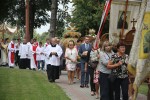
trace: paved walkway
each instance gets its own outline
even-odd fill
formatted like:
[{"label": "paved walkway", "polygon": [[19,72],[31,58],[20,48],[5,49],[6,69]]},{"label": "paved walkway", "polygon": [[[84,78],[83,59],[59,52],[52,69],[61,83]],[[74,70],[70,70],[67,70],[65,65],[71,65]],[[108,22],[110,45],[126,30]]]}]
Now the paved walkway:
[{"label": "paved walkway", "polygon": [[[97,97],[95,96],[91,96],[90,93],[90,88],[80,88],[80,81],[79,80],[75,80],[76,82],[76,83],[72,85],[68,85],[67,72],[66,71],[62,71],[62,75],[61,75],[59,80],[56,80],[56,82],[66,93],[71,99],[72,100],[99,100],[95,98]],[[140,94],[139,93],[138,98],[137,100],[147,100],[145,95]]]}]

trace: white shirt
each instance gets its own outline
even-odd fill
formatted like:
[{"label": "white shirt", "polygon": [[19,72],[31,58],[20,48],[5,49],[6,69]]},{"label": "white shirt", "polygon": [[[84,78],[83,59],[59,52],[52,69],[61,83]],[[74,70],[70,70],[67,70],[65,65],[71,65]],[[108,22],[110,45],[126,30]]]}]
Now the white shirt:
[{"label": "white shirt", "polygon": [[20,58],[28,58],[28,45],[26,44],[20,44],[19,52]]},{"label": "white shirt", "polygon": [[19,51],[20,45],[17,43],[15,43],[15,52],[18,51]]},{"label": "white shirt", "polygon": [[[47,63],[48,64],[54,65],[55,66],[59,66],[60,64],[60,58],[63,52],[61,47],[58,45],[55,46],[57,47],[53,47],[50,45],[48,45],[45,51],[46,51]],[[51,57],[50,54],[52,52],[56,52],[58,56],[52,55]]]},{"label": "white shirt", "polygon": [[44,47],[44,52],[46,56],[46,48],[50,45],[47,43],[45,43],[43,49]]},{"label": "white shirt", "polygon": [[32,45],[29,41],[27,44],[28,48],[28,58],[30,59],[31,58],[33,54],[32,53]]},{"label": "white shirt", "polygon": [[38,61],[46,59],[45,58],[44,54],[40,54],[43,53],[44,53],[44,47],[42,47],[38,46],[36,50],[36,60]]}]

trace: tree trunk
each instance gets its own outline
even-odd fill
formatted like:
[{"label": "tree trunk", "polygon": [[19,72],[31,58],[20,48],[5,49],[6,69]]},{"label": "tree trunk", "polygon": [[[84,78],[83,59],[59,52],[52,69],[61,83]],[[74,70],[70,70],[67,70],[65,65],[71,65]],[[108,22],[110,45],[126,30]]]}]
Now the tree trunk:
[{"label": "tree trunk", "polygon": [[25,9],[25,23],[26,27],[25,32],[25,38],[29,43],[30,39],[29,26],[29,11],[30,13],[29,8],[30,8],[29,5],[29,0],[26,0]]},{"label": "tree trunk", "polygon": [[57,5],[58,0],[52,0],[51,13],[50,26],[49,34],[50,32],[49,36],[50,38],[55,37],[56,32],[56,28],[57,16],[56,18],[57,14],[58,4]]},{"label": "tree trunk", "polygon": [[34,24],[35,10],[34,6],[35,2],[35,0],[30,0],[30,26],[29,24],[30,27],[29,29],[30,35],[31,40],[33,37]]}]

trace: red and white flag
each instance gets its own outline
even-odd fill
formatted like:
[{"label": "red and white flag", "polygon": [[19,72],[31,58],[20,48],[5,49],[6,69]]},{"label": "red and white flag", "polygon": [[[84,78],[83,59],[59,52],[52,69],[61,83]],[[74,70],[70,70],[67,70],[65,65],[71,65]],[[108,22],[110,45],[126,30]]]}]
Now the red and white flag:
[{"label": "red and white flag", "polygon": [[101,19],[101,21],[97,35],[94,43],[94,47],[96,50],[99,46],[99,38],[102,32],[106,19],[108,15],[108,13],[110,10],[112,0],[107,0],[105,3],[104,9]]}]

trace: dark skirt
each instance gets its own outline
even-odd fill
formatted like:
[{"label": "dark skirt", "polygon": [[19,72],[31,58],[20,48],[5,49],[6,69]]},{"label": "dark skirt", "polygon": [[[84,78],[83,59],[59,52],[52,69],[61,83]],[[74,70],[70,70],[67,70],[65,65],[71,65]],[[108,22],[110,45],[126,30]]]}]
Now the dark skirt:
[{"label": "dark skirt", "polygon": [[55,79],[59,79],[59,68],[61,67],[57,66],[56,66],[48,64],[47,67],[47,71],[48,79],[51,80],[55,81]]},{"label": "dark skirt", "polygon": [[28,59],[24,58],[21,58],[20,61],[19,68],[22,69],[26,69],[28,64]]}]

